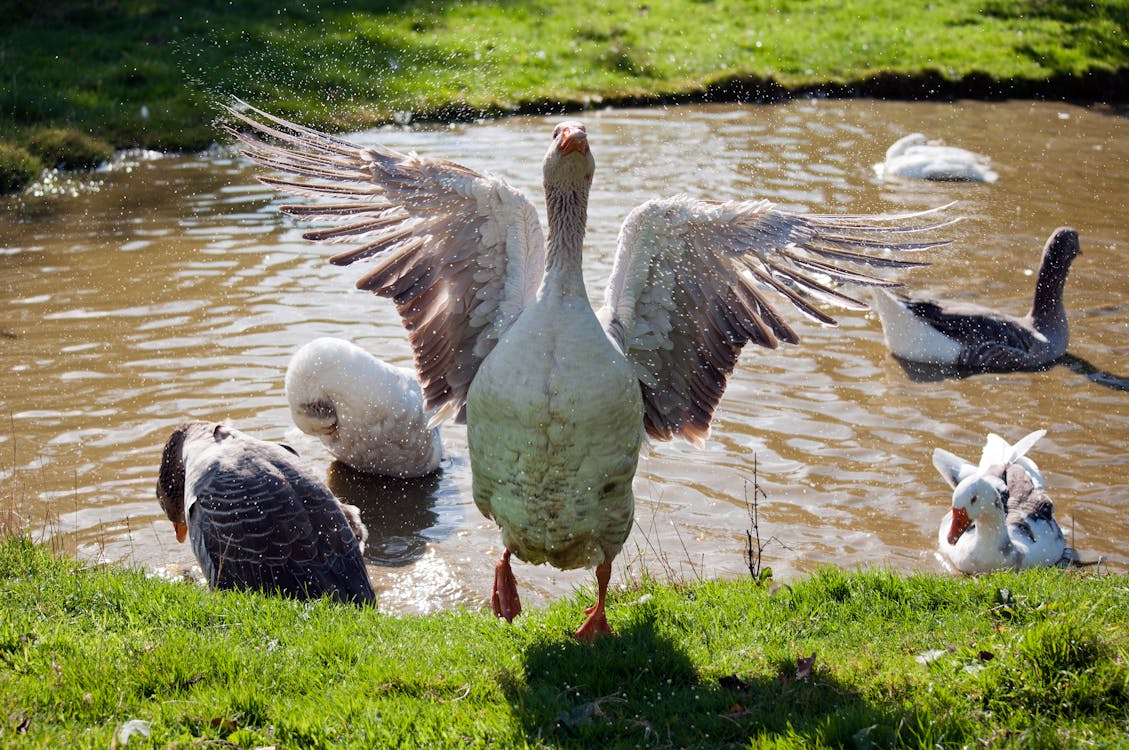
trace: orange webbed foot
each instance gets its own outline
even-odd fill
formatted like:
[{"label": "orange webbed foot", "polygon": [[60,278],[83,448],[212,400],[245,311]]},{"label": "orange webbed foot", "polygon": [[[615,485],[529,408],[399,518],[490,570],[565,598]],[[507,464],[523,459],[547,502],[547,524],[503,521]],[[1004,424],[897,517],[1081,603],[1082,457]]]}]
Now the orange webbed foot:
[{"label": "orange webbed foot", "polygon": [[492,606],[494,614],[511,622],[521,611],[521,605],[516,583],[510,564],[511,553],[507,548],[496,565],[493,591],[492,596]]},{"label": "orange webbed foot", "polygon": [[582,625],[575,631],[574,636],[577,640],[582,640],[591,642],[598,638],[606,635],[615,636],[615,632],[610,626],[607,620],[603,607],[598,610],[592,611]]},{"label": "orange webbed foot", "polygon": [[577,640],[593,641],[597,638],[606,635],[615,635],[606,618],[605,605],[607,588],[611,572],[611,561],[596,566],[597,594],[597,602],[584,611],[589,616],[580,627],[575,631],[574,636]]}]

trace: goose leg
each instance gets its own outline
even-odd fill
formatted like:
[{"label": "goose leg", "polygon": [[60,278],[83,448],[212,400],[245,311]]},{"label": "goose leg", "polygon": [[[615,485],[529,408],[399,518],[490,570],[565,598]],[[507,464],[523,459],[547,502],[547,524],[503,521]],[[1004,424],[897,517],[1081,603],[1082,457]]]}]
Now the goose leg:
[{"label": "goose leg", "polygon": [[510,623],[521,611],[521,605],[515,579],[510,564],[511,550],[505,549],[500,560],[496,565],[492,601],[493,613],[498,617],[503,617]]},{"label": "goose leg", "polygon": [[606,620],[605,608],[606,594],[611,574],[611,562],[607,561],[597,566],[595,570],[597,585],[597,602],[592,606],[584,611],[588,616],[586,620],[574,634],[576,639],[591,641],[602,635],[616,635]]}]

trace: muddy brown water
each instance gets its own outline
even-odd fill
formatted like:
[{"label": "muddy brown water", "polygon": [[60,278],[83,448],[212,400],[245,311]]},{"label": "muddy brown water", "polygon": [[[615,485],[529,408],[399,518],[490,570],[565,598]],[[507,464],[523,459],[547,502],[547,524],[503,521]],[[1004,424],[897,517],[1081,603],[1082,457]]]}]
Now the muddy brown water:
[{"label": "muddy brown water", "polygon": [[[1057,103],[1008,102],[910,103],[808,100],[769,106],[702,106],[585,113],[598,166],[589,221],[587,275],[592,298],[601,297],[619,224],[630,209],[647,198],[678,193],[721,199],[769,198],[787,209],[820,212],[875,212],[923,209],[955,200],[963,222],[946,231],[954,245],[903,278],[914,291],[993,303],[1017,314],[1027,310],[1041,244],[1056,226],[1077,227],[1084,248],[1067,284],[1073,360],[1043,372],[932,381],[916,379],[887,354],[874,315],[838,310],[839,327],[825,329],[787,311],[803,343],[775,351],[747,347],[716,415],[712,438],[703,451],[679,442],[655,444],[645,452],[636,481],[637,526],[616,565],[615,582],[649,573],[681,579],[748,576],[744,554],[755,465],[763,562],[784,580],[823,565],[938,571],[936,530],[950,495],[929,460],[938,445],[974,461],[989,430],[1014,440],[1036,428],[1049,430],[1031,453],[1047,477],[1060,521],[1082,557],[1121,571],[1129,565],[1129,273],[1129,119],[1102,110]],[[0,416],[0,479],[5,510],[13,508],[41,535],[83,559],[121,561],[161,572],[192,565],[189,546],[178,545],[153,496],[161,445],[172,427],[186,418],[225,419],[261,438],[287,440],[311,460],[339,494],[361,506],[372,535],[368,556],[384,609],[414,613],[483,602],[500,536],[472,505],[463,427],[444,426],[447,458],[441,475],[416,483],[365,479],[334,463],[319,443],[294,429],[283,396],[283,377],[290,354],[317,335],[344,336],[393,363],[410,364],[407,341],[390,303],[352,288],[362,269],[338,269],[325,262],[331,250],[300,239],[301,226],[276,211],[282,199],[254,180],[259,171],[229,149],[189,156],[130,155],[88,181],[52,180],[35,195],[5,201],[0,218]],[[354,138],[442,157],[505,176],[541,205],[539,165],[555,120],[525,117],[452,127],[376,130]],[[915,130],[991,155],[1001,177],[995,184],[881,183],[870,168],[897,137]],[[518,564],[515,570],[528,605],[591,583],[589,574]]]}]

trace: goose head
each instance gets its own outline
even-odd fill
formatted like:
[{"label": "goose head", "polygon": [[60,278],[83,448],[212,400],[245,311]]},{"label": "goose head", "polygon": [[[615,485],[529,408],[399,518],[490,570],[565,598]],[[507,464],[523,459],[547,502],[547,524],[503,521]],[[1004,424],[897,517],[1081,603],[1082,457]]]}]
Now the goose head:
[{"label": "goose head", "polygon": [[1078,233],[1076,229],[1069,227],[1058,227],[1051,235],[1043,249],[1043,258],[1052,258],[1060,262],[1069,263],[1082,253],[1082,247],[1078,243]]},{"label": "goose head", "polygon": [[185,490],[186,472],[183,453],[185,440],[189,432],[195,429],[206,427],[207,423],[200,421],[184,422],[175,429],[167,440],[163,449],[156,490],[157,499],[169,520],[173,523],[177,541],[183,543],[188,533],[185,503]]},{"label": "goose head", "polygon": [[1077,231],[1069,227],[1058,227],[1048,239],[1043,250],[1042,261],[1042,266],[1060,270],[1063,274],[1068,269],[1075,258],[1081,254],[1081,250]]},{"label": "goose head", "polygon": [[309,400],[291,403],[291,414],[296,425],[304,432],[308,434],[333,437],[337,434],[339,423],[338,413],[334,403],[326,398],[317,398]]},{"label": "goose head", "polygon": [[903,154],[912,147],[925,145],[928,142],[926,136],[920,133],[912,133],[901,138],[896,141],[887,149],[886,156],[887,161],[893,159]]},{"label": "goose head", "polygon": [[583,188],[585,194],[591,184],[595,169],[595,161],[589,145],[587,133],[584,125],[576,121],[566,121],[557,125],[553,134],[553,140],[543,161],[543,185],[547,195],[557,187]]},{"label": "goose head", "polygon": [[996,521],[1002,524],[1006,516],[1005,501],[1007,494],[1007,488],[1001,476],[1004,467],[995,467],[987,474],[974,474],[963,479],[954,490],[952,500],[952,518],[947,540],[950,545],[955,545],[962,535],[975,524]]}]

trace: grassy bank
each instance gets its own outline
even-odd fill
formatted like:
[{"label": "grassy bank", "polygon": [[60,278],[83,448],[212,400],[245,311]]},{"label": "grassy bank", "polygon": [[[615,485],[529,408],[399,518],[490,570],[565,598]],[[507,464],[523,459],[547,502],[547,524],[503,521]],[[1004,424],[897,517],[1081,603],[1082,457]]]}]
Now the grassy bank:
[{"label": "grassy bank", "polygon": [[1129,93],[1129,4],[1122,0],[951,0],[914,4],[890,0],[665,0],[610,5],[594,0],[540,0],[536,3],[370,0],[366,2],[173,0],[169,2],[60,0],[54,3],[0,1],[0,140],[0,162],[15,163],[29,155],[50,167],[53,156],[36,145],[34,134],[41,128],[64,128],[90,135],[107,144],[177,150],[202,148],[215,139],[216,102],[234,94],[320,126],[343,129],[406,117],[445,119],[616,103],[693,99],[760,99],[807,91],[907,97],[1034,96],[1124,100]]},{"label": "grassy bank", "polygon": [[16,537],[0,544],[0,743],[5,747],[113,747],[130,721],[146,721],[149,737],[134,733],[128,747],[273,747],[284,748],[414,746],[501,747],[741,747],[755,741],[764,747],[1033,747],[1126,746],[1129,736],[1129,578],[1048,570],[971,579],[828,570],[774,591],[747,581],[614,592],[608,617],[621,636],[591,645],[575,643],[568,635],[580,615],[578,600],[527,613],[511,627],[483,612],[454,612],[428,617],[393,617],[324,602],[304,604],[255,595],[217,593],[116,568],[83,568]]}]

